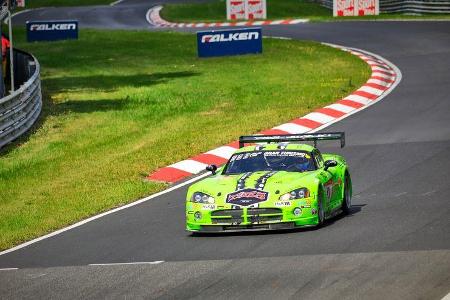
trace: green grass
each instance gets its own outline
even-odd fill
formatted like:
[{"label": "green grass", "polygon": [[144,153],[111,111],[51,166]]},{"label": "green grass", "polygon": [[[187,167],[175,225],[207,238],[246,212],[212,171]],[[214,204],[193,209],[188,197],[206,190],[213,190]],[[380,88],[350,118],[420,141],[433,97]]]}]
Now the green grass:
[{"label": "green grass", "polygon": [[[430,14],[418,16],[413,16],[399,13],[393,14],[384,13],[378,16],[350,17],[333,18],[332,14],[332,10],[327,9],[316,3],[305,0],[267,0],[267,10],[268,14],[267,18],[272,20],[276,19],[297,18],[306,18],[312,21],[337,21],[360,20],[397,19],[450,19],[450,14]],[[187,4],[165,4],[161,12],[161,16],[168,21],[177,22],[219,22],[226,21],[226,0],[218,0],[214,2]]]},{"label": "green grass", "polygon": [[26,5],[25,9],[45,7],[58,7],[79,6],[102,5],[107,5],[115,1],[113,0],[28,0],[27,2],[26,0]]},{"label": "green grass", "polygon": [[[217,0],[219,1],[205,3],[183,4],[165,4],[161,12],[161,15],[164,19],[175,22],[213,21],[211,22],[226,21],[226,0]],[[268,19],[292,18],[297,17],[303,18],[324,17],[332,15],[331,11],[315,3],[299,0],[268,0],[267,5]]]},{"label": "green grass", "polygon": [[154,170],[237,139],[239,135],[253,133],[283,123],[349,94],[368,78],[370,71],[365,63],[352,55],[317,43],[268,39],[264,39],[264,54],[220,58],[200,59],[196,57],[196,37],[190,34],[135,31],[109,31],[81,30],[79,41],[26,44],[23,30],[15,34],[15,45],[36,55],[42,65],[42,82],[45,99],[44,110],[38,127],[32,135],[7,149],[0,157],[0,249],[4,249],[113,207],[119,206],[163,189],[165,184],[145,181],[145,176]]}]

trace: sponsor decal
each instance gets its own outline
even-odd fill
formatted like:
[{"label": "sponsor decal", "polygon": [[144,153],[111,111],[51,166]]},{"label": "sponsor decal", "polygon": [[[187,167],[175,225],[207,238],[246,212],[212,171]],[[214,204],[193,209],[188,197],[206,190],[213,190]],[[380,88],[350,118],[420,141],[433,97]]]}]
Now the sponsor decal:
[{"label": "sponsor decal", "polygon": [[245,19],[246,15],[247,7],[246,2],[249,0],[227,0],[227,19],[230,20]]},{"label": "sponsor decal", "polygon": [[230,193],[227,195],[226,202],[227,203],[234,205],[243,206],[248,206],[263,202],[267,200],[269,195],[268,192],[258,190],[254,189],[245,189]]},{"label": "sponsor decal", "polygon": [[77,24],[75,23],[69,23],[65,24],[34,24],[30,26],[30,31],[45,31],[60,30],[58,31],[65,30],[74,30],[77,28]]},{"label": "sponsor decal", "polygon": [[379,15],[379,0],[333,0],[333,15],[341,17],[344,16],[354,16],[375,15]]},{"label": "sponsor decal", "polygon": [[26,23],[27,33],[27,38],[28,42],[43,41],[53,41],[71,39],[78,39],[78,21],[68,20],[66,21],[29,21]]},{"label": "sponsor decal", "polygon": [[258,54],[262,53],[262,33],[261,28],[246,28],[242,29],[234,29],[209,31],[197,32],[198,57],[209,57],[224,56],[250,54]]},{"label": "sponsor decal", "polygon": [[257,31],[253,32],[245,32],[237,33],[219,34],[207,35],[203,35],[201,39],[202,43],[208,43],[227,42],[238,41],[257,40],[259,37],[260,33]]},{"label": "sponsor decal", "polygon": [[276,202],[273,204],[277,207],[282,207],[291,206],[291,202],[287,201],[278,201],[280,202]]},{"label": "sponsor decal", "polygon": [[304,158],[308,155],[306,153],[297,151],[265,151],[264,154],[265,157],[299,157]]},{"label": "sponsor decal", "polygon": [[247,5],[247,18],[251,20],[254,19],[266,19],[267,15],[267,11],[266,0],[248,0]]},{"label": "sponsor decal", "polygon": [[203,204],[202,207],[203,210],[214,210],[216,209],[216,205],[214,204]]}]

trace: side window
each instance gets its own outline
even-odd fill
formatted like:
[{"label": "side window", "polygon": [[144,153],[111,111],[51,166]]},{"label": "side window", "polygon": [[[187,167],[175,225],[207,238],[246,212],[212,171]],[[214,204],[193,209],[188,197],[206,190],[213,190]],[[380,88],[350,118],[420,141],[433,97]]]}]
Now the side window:
[{"label": "side window", "polygon": [[322,168],[324,166],[324,162],[321,154],[319,150],[317,150],[317,149],[313,151],[313,154],[317,164],[318,168]]}]

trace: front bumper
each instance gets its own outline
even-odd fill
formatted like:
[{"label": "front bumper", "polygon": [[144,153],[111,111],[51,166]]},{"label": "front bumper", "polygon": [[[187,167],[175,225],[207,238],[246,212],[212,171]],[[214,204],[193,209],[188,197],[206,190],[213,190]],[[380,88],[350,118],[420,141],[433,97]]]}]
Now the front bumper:
[{"label": "front bumper", "polygon": [[300,206],[292,202],[292,205],[281,207],[271,207],[245,208],[233,209],[229,208],[210,210],[201,209],[201,206],[191,205],[186,212],[186,230],[194,232],[225,232],[248,231],[273,230],[280,230],[291,229],[299,227],[314,226],[318,225],[317,209],[309,207],[301,206],[301,214],[294,214],[294,210]]}]

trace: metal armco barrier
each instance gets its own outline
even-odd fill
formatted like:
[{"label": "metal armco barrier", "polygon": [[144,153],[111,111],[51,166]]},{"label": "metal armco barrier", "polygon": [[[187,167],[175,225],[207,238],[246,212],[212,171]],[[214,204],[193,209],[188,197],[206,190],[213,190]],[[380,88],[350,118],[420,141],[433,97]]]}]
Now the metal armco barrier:
[{"label": "metal armco barrier", "polygon": [[42,108],[42,100],[40,76],[40,65],[34,56],[20,50],[14,49],[14,53],[16,65],[15,69],[15,84],[21,87],[0,100],[0,148],[4,146],[22,135],[33,125],[38,118]]},{"label": "metal armco barrier", "polygon": [[450,13],[450,0],[388,0],[380,0],[380,10],[384,12],[392,12],[415,13]]},{"label": "metal armco barrier", "polygon": [[315,2],[316,2],[327,8],[332,10],[333,8],[333,0],[315,0]]},{"label": "metal armco barrier", "polygon": [[[413,13],[450,13],[450,0],[380,0],[380,11],[383,12]],[[319,3],[326,8],[333,9],[333,0],[314,0]]]}]

